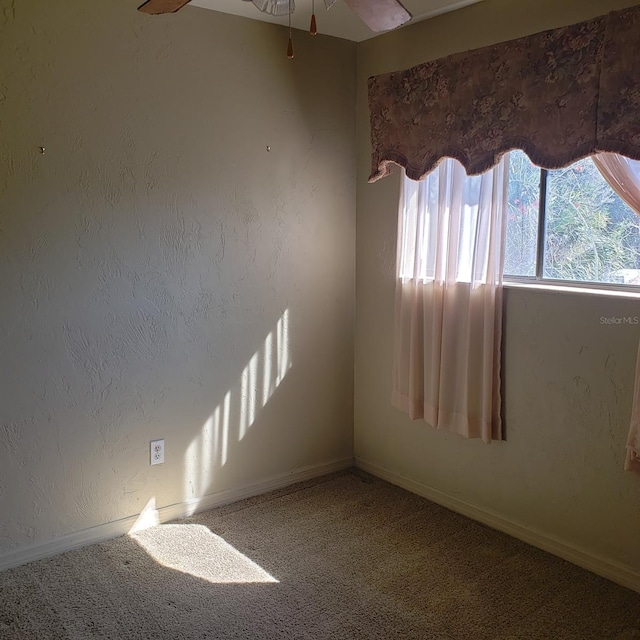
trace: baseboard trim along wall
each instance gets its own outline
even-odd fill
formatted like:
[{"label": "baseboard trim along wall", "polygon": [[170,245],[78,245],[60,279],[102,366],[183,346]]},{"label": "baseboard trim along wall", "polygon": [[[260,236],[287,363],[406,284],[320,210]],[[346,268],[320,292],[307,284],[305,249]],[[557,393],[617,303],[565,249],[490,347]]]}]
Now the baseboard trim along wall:
[{"label": "baseboard trim along wall", "polygon": [[376,463],[358,457],[354,460],[356,467],[371,474],[447,508],[493,528],[566,560],[589,571],[640,593],[640,573],[615,561],[600,557],[586,550],[544,533],[524,526],[510,520],[501,515],[473,505],[441,491],[396,473]]},{"label": "baseboard trim along wall", "polygon": [[140,522],[143,514],[139,514],[65,535],[50,541],[9,552],[0,556],[0,571],[59,554],[84,546],[116,537],[156,524],[190,516],[195,513],[264,493],[352,467],[355,462],[352,457],[317,465],[313,465],[275,475],[253,484],[208,494],[198,499],[193,499],[152,510],[154,512],[145,514],[144,522]]}]

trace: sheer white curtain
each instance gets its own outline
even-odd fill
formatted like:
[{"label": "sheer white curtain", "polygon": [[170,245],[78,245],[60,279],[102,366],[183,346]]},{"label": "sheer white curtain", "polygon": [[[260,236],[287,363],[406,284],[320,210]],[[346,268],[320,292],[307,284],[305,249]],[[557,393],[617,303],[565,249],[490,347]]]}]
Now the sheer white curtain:
[{"label": "sheer white curtain", "polygon": [[632,208],[640,216],[640,161],[635,161],[620,155],[612,153],[601,153],[591,157],[596,166],[612,188],[628,206]]},{"label": "sheer white curtain", "polygon": [[[631,208],[640,216],[640,162],[631,160],[623,156],[611,153],[603,153],[593,156],[594,162],[611,187],[622,199]],[[636,369],[634,392],[630,429],[627,442],[627,453],[625,461],[625,469],[640,472],[640,344],[639,346]]]},{"label": "sheer white curtain", "polygon": [[403,177],[399,216],[392,404],[415,419],[422,418],[434,427],[450,430],[466,437],[481,438],[486,442],[501,438],[500,354],[502,315],[502,277],[508,182],[508,153],[497,166],[480,176],[468,177],[463,167],[456,160],[446,159],[430,174],[418,183]]},{"label": "sheer white curtain", "polygon": [[627,450],[624,469],[640,473],[640,344],[639,346],[636,367],[636,371],[633,402],[630,428],[627,441]]}]

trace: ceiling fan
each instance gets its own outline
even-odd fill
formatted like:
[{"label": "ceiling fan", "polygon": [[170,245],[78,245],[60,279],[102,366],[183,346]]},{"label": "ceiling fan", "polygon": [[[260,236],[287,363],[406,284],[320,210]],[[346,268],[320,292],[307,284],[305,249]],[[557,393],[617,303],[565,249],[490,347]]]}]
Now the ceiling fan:
[{"label": "ceiling fan", "polygon": [[[409,21],[413,17],[398,0],[344,0],[347,5],[355,12],[371,31],[378,32],[387,31],[398,27]],[[289,16],[289,46],[286,57],[293,58],[293,53],[290,18],[295,9],[295,0],[245,0],[253,3],[259,11],[275,16]],[[190,0],[147,0],[137,10],[152,15],[176,12],[187,4]],[[315,1],[312,0],[312,12],[310,32],[313,36],[317,34],[315,15]],[[328,10],[335,4],[336,0],[324,0],[325,5]]]}]

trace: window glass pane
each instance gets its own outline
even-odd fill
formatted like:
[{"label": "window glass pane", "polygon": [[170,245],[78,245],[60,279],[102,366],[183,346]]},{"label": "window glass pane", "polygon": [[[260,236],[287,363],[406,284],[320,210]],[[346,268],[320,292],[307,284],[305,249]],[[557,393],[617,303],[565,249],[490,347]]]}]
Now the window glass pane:
[{"label": "window glass pane", "polygon": [[504,274],[515,276],[534,276],[536,272],[536,252],[539,206],[540,180],[540,169],[531,163],[527,155],[519,150],[510,152],[508,203],[505,244],[505,259]]},{"label": "window glass pane", "polygon": [[592,282],[640,284],[640,218],[615,193],[601,175],[589,157],[563,169],[550,171],[548,177],[545,251],[543,277]]}]

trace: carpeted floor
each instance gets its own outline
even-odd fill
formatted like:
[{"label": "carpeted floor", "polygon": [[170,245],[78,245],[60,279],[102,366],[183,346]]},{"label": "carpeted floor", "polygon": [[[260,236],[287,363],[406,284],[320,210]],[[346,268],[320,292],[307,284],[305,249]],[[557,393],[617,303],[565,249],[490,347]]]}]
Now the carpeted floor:
[{"label": "carpeted floor", "polygon": [[357,472],[344,472],[209,511],[177,523],[155,527],[130,537],[123,537],[0,573],[0,638],[13,640],[164,639],[295,639],[468,640],[640,640],[640,595],[377,479]]}]

